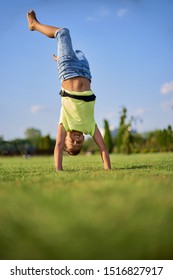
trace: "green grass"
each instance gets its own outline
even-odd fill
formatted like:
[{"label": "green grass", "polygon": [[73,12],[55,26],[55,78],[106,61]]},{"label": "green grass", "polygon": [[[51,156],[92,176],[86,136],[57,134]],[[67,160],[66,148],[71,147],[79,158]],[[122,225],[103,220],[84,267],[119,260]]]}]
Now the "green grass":
[{"label": "green grass", "polygon": [[100,156],[81,156],[64,158],[64,171],[57,174],[54,170],[53,157],[34,157],[27,160],[20,158],[0,158],[0,259],[173,259],[173,153],[161,154],[131,155],[132,156],[116,155],[111,156],[112,166],[112,171],[103,171]]}]

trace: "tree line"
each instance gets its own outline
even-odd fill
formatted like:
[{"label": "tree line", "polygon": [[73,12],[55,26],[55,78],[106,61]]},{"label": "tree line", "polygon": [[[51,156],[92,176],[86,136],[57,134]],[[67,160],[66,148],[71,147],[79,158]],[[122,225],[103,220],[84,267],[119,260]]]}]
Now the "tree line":
[{"label": "tree line", "polygon": [[105,127],[104,139],[110,153],[115,152],[127,154],[135,153],[160,152],[173,152],[173,131],[171,125],[164,129],[159,129],[152,131],[144,133],[138,133],[132,129],[132,124],[134,120],[134,117],[131,117],[130,121],[127,121],[127,109],[123,106],[120,116],[119,126],[115,137],[112,137],[109,127],[108,121],[104,119],[104,129]]},{"label": "tree line", "polygon": [[2,136],[1,138],[0,136],[0,155],[8,156],[19,155],[29,156],[30,155],[49,155],[53,154],[55,143],[55,139],[51,139],[50,135],[48,135],[42,136],[41,131],[38,129],[32,128],[28,128],[25,132],[25,138],[23,139],[16,139],[9,141],[5,141]]},{"label": "tree line", "polygon": [[[104,140],[107,146],[109,153],[122,153],[127,154],[136,153],[159,152],[173,152],[173,131],[171,125],[164,129],[159,129],[143,133],[139,133],[133,130],[132,125],[134,120],[133,116],[128,122],[127,119],[127,109],[123,106],[120,116],[119,124],[115,136],[110,129],[108,120],[104,119]],[[32,128],[28,128],[25,132],[25,139],[15,139],[10,141],[6,141],[0,136],[0,155],[6,156],[21,155],[27,156],[32,155],[52,155],[54,151],[55,139],[53,139],[48,135],[43,136],[39,129]],[[87,138],[84,143],[82,151],[84,153],[88,153],[93,154],[98,152],[98,148],[92,138]]]}]

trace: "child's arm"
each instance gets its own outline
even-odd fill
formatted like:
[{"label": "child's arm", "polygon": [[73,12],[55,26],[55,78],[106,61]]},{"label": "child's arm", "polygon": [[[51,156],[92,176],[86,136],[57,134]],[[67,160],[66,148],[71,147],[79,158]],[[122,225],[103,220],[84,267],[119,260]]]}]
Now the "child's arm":
[{"label": "child's arm", "polygon": [[63,153],[64,145],[66,134],[66,132],[62,124],[61,123],[58,127],[58,130],[56,139],[56,143],[54,151],[54,158],[56,171],[62,171],[63,169],[62,163],[63,159]]},{"label": "child's arm", "polygon": [[105,144],[102,136],[99,129],[98,129],[96,125],[95,132],[93,138],[95,142],[98,146],[100,151],[104,166],[105,171],[106,170],[111,169],[111,166],[109,154],[107,148]]}]

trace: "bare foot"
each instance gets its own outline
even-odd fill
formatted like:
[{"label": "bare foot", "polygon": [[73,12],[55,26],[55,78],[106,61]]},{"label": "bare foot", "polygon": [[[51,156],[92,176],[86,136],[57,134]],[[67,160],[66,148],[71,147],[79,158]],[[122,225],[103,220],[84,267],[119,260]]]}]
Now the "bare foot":
[{"label": "bare foot", "polygon": [[35,30],[35,26],[38,22],[38,20],[37,20],[35,12],[32,10],[31,10],[27,13],[28,25],[28,26],[31,31]]}]

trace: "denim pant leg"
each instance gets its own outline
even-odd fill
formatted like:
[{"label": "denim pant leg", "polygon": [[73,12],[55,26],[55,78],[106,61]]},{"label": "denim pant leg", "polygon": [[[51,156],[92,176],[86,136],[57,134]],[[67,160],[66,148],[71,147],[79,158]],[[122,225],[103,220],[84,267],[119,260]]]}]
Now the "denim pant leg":
[{"label": "denim pant leg", "polygon": [[58,58],[60,59],[65,56],[75,56],[74,49],[73,51],[72,43],[69,31],[67,28],[63,28],[59,31],[55,33],[55,38],[56,36],[58,43],[57,41],[57,46]]},{"label": "denim pant leg", "polygon": [[57,63],[59,78],[61,82],[68,79],[79,76],[87,78],[91,80],[91,75],[88,63],[83,53],[83,59],[77,56],[80,56],[80,51],[76,51],[74,52],[70,35],[69,31],[67,28],[63,28],[54,34],[57,39],[57,43],[58,59]]}]

